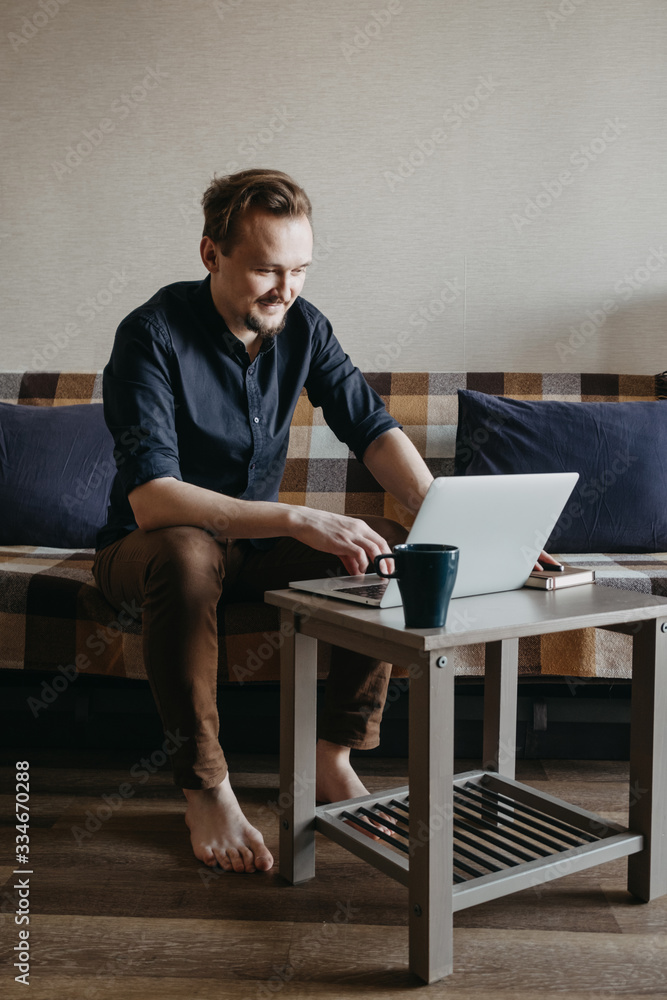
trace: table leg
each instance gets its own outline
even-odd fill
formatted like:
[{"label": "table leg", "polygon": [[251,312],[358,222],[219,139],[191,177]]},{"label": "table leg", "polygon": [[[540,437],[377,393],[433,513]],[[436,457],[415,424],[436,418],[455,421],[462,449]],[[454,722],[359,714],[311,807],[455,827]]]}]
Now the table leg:
[{"label": "table leg", "polygon": [[315,764],[317,685],[317,640],[298,633],[298,617],[283,611],[281,626],[284,641],[281,651],[281,663],[280,782],[279,806],[280,810],[280,873],[291,883],[303,882],[315,875]]},{"label": "table leg", "polygon": [[518,638],[486,642],[485,656],[483,747],[483,768],[514,780],[515,774],[518,679]]},{"label": "table leg", "polygon": [[410,794],[409,921],[410,970],[429,984],[451,973],[453,965],[452,897],[453,819],[454,682],[453,669],[445,656],[431,653],[423,668],[411,676],[409,710],[409,790]]},{"label": "table leg", "polygon": [[667,893],[667,727],[664,722],[667,717],[667,618],[640,622],[633,643],[633,660],[630,765],[630,809],[629,828],[644,835],[646,845],[642,851],[628,858],[628,890],[646,902]]}]

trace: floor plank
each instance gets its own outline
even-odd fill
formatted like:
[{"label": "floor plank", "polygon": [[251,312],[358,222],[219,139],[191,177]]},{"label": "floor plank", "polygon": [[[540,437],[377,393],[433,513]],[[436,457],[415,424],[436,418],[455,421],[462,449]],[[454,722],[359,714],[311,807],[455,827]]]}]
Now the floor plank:
[{"label": "floor plank", "polygon": [[[503,994],[493,989],[487,990],[459,988],[448,991],[443,984],[438,983],[428,987],[418,987],[410,979],[406,995],[406,985],[399,985],[395,988],[373,988],[360,990],[354,984],[338,983],[301,983],[291,981],[285,984],[275,975],[268,981],[257,980],[240,983],[221,982],[215,979],[188,981],[186,995],[182,979],[155,979],[125,976],[122,983],[101,981],[87,987],[85,996],[93,1000],[184,1000],[185,994],[189,1000],[263,1000],[275,996],[291,1000],[336,1000],[348,997],[362,997],[366,1000],[396,1000],[407,995],[412,1000],[443,1000],[451,995],[461,1000],[496,1000],[500,996],[512,1000],[536,1000],[536,993],[513,990]],[[59,977],[46,983],[35,983],[30,992],[31,1000],[81,1000],[80,979]],[[540,992],[540,997],[552,997],[556,1000],[611,1000],[615,995],[625,1000],[647,1000],[647,994],[623,991],[599,993],[560,991],[555,992],[545,989]],[[17,1000],[26,994],[15,987],[6,994],[8,1000]],[[655,997],[665,997],[656,993]]]},{"label": "floor plank", "polygon": [[[422,991],[424,996],[456,995],[459,989],[494,992],[498,995],[511,994],[517,987],[536,996],[570,990],[599,996],[607,991],[659,994],[667,989],[667,935],[615,935],[562,931],[555,936],[552,932],[523,930],[457,929],[454,935],[454,973],[430,992]],[[321,956],[324,946],[317,946],[322,937],[321,929],[304,924],[295,926],[289,960],[298,980],[321,981],[389,988],[409,985],[411,978],[406,970],[407,956],[404,939],[396,928],[383,930],[373,927],[340,926],[336,933],[327,935],[325,968]]]},{"label": "floor plank", "polygon": [[[339,997],[398,998],[408,989],[415,1000],[453,996],[465,998],[518,997],[591,998],[664,996],[667,990],[667,934],[607,936],[603,934],[481,929],[455,931],[454,975],[426,988],[408,972],[407,936],[402,929],[373,927],[346,921],[344,915],[339,923],[317,924],[266,923],[260,936],[256,925],[237,921],[223,922],[95,918],[36,918],[32,936],[37,955],[31,973],[32,998],[89,997],[200,997],[267,997],[279,992],[284,998]],[[18,987],[12,987],[7,997],[19,996]]]},{"label": "floor plank", "polygon": [[627,782],[629,778],[629,761],[607,761],[558,759],[541,761],[546,777],[550,780],[571,782],[580,779],[599,782]]},{"label": "floor plank", "polygon": [[655,900],[647,904],[618,887],[618,882],[608,878],[606,867],[601,869],[600,887],[606,898],[618,926],[623,933],[646,934],[663,933],[667,932],[667,896]]},{"label": "floor plank", "polygon": [[[227,980],[270,979],[274,969],[287,965],[293,926],[289,921],[263,925],[260,934],[256,922],[192,920],[69,916],[69,917],[38,916],[31,919],[32,985],[54,980],[60,976],[79,977],[79,993],[85,980],[108,988],[111,980],[120,985],[125,977],[138,975],[159,981],[163,977],[180,979],[181,987],[201,977],[212,977]],[[4,940],[0,952],[4,971],[10,961],[11,942]],[[113,996],[120,992],[114,987]]]},{"label": "floor plank", "polygon": [[[50,828],[75,800],[74,794],[64,794],[31,792],[29,803],[30,827]],[[4,795],[0,796],[0,827],[10,827],[13,832],[16,821],[16,800],[15,795]]]},{"label": "floor plank", "polygon": [[[168,773],[157,772],[147,783],[134,782],[134,795],[100,814],[99,827],[85,836],[77,835],[128,779],[134,757],[106,754],[81,766],[64,754],[61,768],[48,766],[47,756],[31,772],[31,861],[34,872],[31,897],[32,997],[36,1000],[111,1000],[182,997],[253,1000],[278,994],[282,998],[395,998],[409,990],[410,997],[533,1000],[537,995],[572,1000],[667,996],[667,898],[641,905],[626,892],[626,858],[576,873],[455,914],[455,975],[425,989],[407,971],[407,890],[317,834],[317,878],[297,888],[286,884],[277,871],[241,877],[208,869],[193,859],[184,822],[185,800]],[[621,762],[519,761],[518,779],[620,823],[627,817],[627,766]],[[278,799],[277,758],[239,757],[235,762],[234,783],[247,816],[264,831],[270,848],[277,855],[279,818],[272,804]],[[14,983],[13,867],[0,867],[0,980],[2,997],[25,996]],[[366,761],[362,773],[372,789],[405,784],[405,761]],[[1,861],[10,857],[14,839],[12,796],[0,798],[5,824],[0,826]],[[457,772],[477,766],[476,762],[457,762]]]}]

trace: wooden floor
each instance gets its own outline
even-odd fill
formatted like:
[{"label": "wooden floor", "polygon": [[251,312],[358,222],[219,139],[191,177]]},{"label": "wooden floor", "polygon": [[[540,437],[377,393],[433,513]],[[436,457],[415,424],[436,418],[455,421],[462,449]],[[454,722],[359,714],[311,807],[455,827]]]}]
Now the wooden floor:
[{"label": "wooden floor", "polygon": [[[250,1000],[262,998],[414,997],[517,998],[553,997],[562,1000],[667,997],[667,897],[644,906],[625,891],[625,859],[459,913],[455,918],[455,973],[432,987],[421,986],[408,972],[407,890],[319,837],[316,880],[299,887],[287,886],[276,872],[246,876],[212,873],[192,857],[183,817],[185,801],[165,766],[144,783],[129,772],[137,756],[38,752],[31,755],[31,972],[29,992],[13,981],[18,929],[15,924],[13,796],[2,794],[2,853],[0,857],[0,996],[52,1000],[186,1000]],[[626,822],[627,764],[613,762],[520,761],[518,779],[620,822]],[[248,816],[264,831],[271,849],[277,855],[278,821],[269,804],[278,798],[276,758],[231,759],[233,782]],[[405,761],[356,761],[372,790],[405,782]],[[75,834],[127,782],[135,791],[78,845]],[[15,781],[12,760],[5,754],[1,771],[3,792],[10,792]],[[459,761],[457,771],[468,770],[479,762]]]}]

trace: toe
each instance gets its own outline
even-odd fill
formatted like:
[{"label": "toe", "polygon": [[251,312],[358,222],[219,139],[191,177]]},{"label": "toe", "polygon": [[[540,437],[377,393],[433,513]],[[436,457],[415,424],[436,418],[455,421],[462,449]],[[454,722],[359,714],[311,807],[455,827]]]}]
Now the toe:
[{"label": "toe", "polygon": [[254,857],[254,864],[256,869],[260,871],[267,871],[272,868],[274,861],[273,857],[262,840],[249,843]]},{"label": "toe", "polygon": [[215,850],[214,853],[217,861],[221,868],[225,871],[232,871],[232,864],[230,860],[225,852],[221,850]]},{"label": "toe", "polygon": [[255,861],[253,853],[247,846],[241,846],[239,849],[239,853],[244,865],[244,871],[247,873],[251,873],[255,872]]},{"label": "toe", "polygon": [[235,872],[242,872],[245,870],[245,866],[244,862],[236,848],[231,847],[227,849],[227,855]]},{"label": "toe", "polygon": [[209,867],[213,867],[218,863],[211,847],[204,843],[197,843],[193,840],[192,843],[193,853],[197,859]]},{"label": "toe", "polygon": [[356,823],[351,820],[345,819],[344,822],[359,832],[363,834],[373,840],[378,841],[382,839],[365,828],[360,826]]}]

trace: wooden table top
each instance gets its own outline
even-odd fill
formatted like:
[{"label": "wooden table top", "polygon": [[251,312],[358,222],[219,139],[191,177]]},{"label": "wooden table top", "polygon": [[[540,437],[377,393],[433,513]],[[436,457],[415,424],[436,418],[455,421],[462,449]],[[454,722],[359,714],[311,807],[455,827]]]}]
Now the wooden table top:
[{"label": "wooden table top", "polygon": [[667,597],[658,597],[595,584],[588,584],[552,592],[526,588],[513,591],[451,600],[445,629],[405,629],[402,607],[379,609],[289,589],[265,592],[265,601],[300,616],[304,624],[309,619],[382,640],[387,640],[412,650],[428,651],[448,647],[599,626],[606,626],[667,617]]}]

